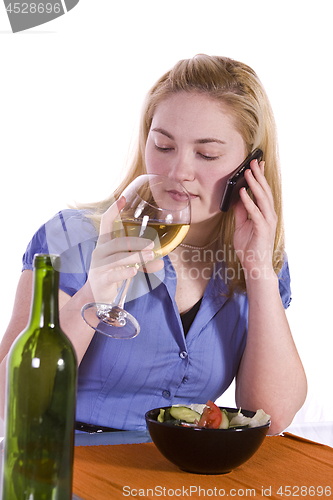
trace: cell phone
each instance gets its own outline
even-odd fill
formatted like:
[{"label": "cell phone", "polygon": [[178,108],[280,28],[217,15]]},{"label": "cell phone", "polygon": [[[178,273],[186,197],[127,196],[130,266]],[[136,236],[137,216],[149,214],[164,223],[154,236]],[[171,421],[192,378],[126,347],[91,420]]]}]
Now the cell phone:
[{"label": "cell phone", "polygon": [[220,210],[223,212],[227,212],[239,199],[239,192],[242,187],[249,188],[244,176],[245,171],[250,168],[250,164],[252,160],[257,159],[259,164],[263,157],[263,152],[259,149],[254,149],[232,174],[229,178],[226,185],[222,198],[220,206]]}]

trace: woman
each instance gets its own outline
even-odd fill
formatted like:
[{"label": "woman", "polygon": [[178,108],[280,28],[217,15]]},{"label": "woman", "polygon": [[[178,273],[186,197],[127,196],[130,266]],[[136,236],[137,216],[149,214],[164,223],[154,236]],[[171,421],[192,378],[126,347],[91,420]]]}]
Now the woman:
[{"label": "woman", "polygon": [[[62,212],[40,229],[30,243],[24,257],[24,269],[18,287],[13,316],[1,345],[2,392],[4,389],[4,367],[8,350],[14,339],[27,323],[31,301],[32,261],[35,252],[61,253],[60,303],[61,325],[73,342],[80,363],[77,410],[77,421],[121,429],[144,429],[144,412],[154,407],[180,403],[202,403],[220,396],[236,376],[236,405],[252,410],[263,409],[271,416],[271,433],[276,434],[288,426],[306,398],[306,377],[289,329],[284,309],[290,302],[290,281],[284,246],[280,180],[274,119],[265,91],[253,70],[244,64],[226,58],[198,55],[192,59],[181,61],[158,81],[148,94],[143,111],[137,150],[127,176],[111,198],[100,204]],[[142,289],[143,273],[128,265],[137,262],[137,252],[142,251],[144,261],[154,260],[153,248],[146,240],[136,239],[129,254],[126,239],[110,240],[113,221],[125,203],[120,194],[129,182],[146,171],[170,176],[181,182],[191,194],[192,223],[185,240],[169,257],[146,264],[151,282],[150,291]],[[114,340],[94,332],[82,319],[80,311],[85,303],[95,301],[112,302],[120,280],[135,276],[126,307],[139,321],[142,332],[133,340]],[[263,149],[265,162],[253,161],[245,176],[253,195],[242,189],[237,203],[224,215],[219,209],[222,192],[230,175],[254,148]]]}]

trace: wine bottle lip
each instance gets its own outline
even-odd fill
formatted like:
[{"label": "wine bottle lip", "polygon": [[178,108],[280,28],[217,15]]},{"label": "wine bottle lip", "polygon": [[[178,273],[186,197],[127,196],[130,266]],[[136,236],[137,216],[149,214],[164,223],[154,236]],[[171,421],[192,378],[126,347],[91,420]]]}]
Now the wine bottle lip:
[{"label": "wine bottle lip", "polygon": [[34,267],[37,268],[48,266],[58,271],[60,270],[60,257],[59,255],[49,254],[35,254],[34,257]]}]

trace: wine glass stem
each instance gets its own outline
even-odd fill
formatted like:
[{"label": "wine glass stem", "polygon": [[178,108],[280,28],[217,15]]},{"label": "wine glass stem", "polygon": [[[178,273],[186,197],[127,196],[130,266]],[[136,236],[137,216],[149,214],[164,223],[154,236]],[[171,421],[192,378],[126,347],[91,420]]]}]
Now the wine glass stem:
[{"label": "wine glass stem", "polygon": [[125,280],[124,280],[114,301],[112,305],[115,306],[117,306],[123,309],[124,308],[124,304],[126,297],[132,278],[130,278]]}]

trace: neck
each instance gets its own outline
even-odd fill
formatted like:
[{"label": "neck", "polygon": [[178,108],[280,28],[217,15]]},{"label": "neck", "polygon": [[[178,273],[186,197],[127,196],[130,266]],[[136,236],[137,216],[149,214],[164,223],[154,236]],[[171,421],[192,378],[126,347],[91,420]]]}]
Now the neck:
[{"label": "neck", "polygon": [[181,246],[189,248],[203,249],[208,248],[216,242],[220,233],[221,223],[220,217],[210,220],[198,223],[192,223],[188,232],[182,243],[179,245]]}]

